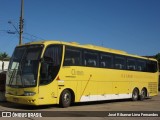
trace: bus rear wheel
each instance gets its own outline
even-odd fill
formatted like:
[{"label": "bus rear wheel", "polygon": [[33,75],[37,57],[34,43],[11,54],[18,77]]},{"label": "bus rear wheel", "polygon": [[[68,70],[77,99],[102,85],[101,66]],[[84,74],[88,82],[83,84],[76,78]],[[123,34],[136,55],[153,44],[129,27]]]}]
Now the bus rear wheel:
[{"label": "bus rear wheel", "polygon": [[147,92],[145,88],[144,87],[141,91],[141,93],[139,97],[140,100],[142,101],[146,98],[147,94]]},{"label": "bus rear wheel", "polygon": [[132,101],[137,101],[138,100],[139,92],[137,88],[134,88],[133,92],[132,93]]},{"label": "bus rear wheel", "polygon": [[69,107],[71,103],[71,96],[72,98],[70,91],[66,89],[62,91],[64,92],[61,93],[60,102],[60,106],[64,108]]}]

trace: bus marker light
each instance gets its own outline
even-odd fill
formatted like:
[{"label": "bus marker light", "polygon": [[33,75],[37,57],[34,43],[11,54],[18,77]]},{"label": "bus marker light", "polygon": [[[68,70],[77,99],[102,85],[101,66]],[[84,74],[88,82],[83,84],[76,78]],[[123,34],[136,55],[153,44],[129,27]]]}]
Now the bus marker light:
[{"label": "bus marker light", "polygon": [[60,79],[59,75],[56,80],[60,80]]}]

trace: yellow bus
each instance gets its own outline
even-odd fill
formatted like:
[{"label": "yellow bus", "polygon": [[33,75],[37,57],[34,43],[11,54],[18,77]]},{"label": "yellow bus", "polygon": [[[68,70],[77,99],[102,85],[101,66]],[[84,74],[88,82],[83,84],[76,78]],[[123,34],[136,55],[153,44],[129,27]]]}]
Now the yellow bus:
[{"label": "yellow bus", "polygon": [[129,54],[123,51],[106,48],[98,46],[90,45],[81,45],[77,43],[73,42],[49,41],[41,41],[37,42],[33,42],[22,45],[15,48],[14,52],[10,61],[9,67],[7,75],[6,86],[6,94],[7,101],[23,104],[34,105],[58,104],[62,107],[67,107],[71,105],[71,103],[78,102],[99,101],[103,100],[124,99],[128,99],[130,98],[134,101],[138,100],[142,100],[148,97],[154,96],[158,94],[158,64],[155,59],[138,56]]}]

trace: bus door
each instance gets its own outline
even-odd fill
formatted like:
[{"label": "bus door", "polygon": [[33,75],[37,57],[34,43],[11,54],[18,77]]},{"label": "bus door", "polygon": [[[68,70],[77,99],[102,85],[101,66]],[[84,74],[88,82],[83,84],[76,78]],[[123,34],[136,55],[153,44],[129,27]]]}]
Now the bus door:
[{"label": "bus door", "polygon": [[47,47],[43,57],[41,61],[40,75],[39,86],[39,97],[40,101],[45,102],[47,101],[48,102],[52,104],[53,102],[55,103],[57,96],[57,81],[55,80],[57,76],[60,69],[62,56],[62,46],[58,45],[51,45]]}]

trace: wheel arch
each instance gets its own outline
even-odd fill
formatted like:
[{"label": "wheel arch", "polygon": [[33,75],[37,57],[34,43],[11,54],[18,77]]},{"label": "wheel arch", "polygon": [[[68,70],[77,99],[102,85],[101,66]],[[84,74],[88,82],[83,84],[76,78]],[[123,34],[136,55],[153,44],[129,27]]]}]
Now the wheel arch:
[{"label": "wheel arch", "polygon": [[71,95],[71,104],[75,102],[75,94],[73,90],[69,88],[65,88],[70,91]]}]

